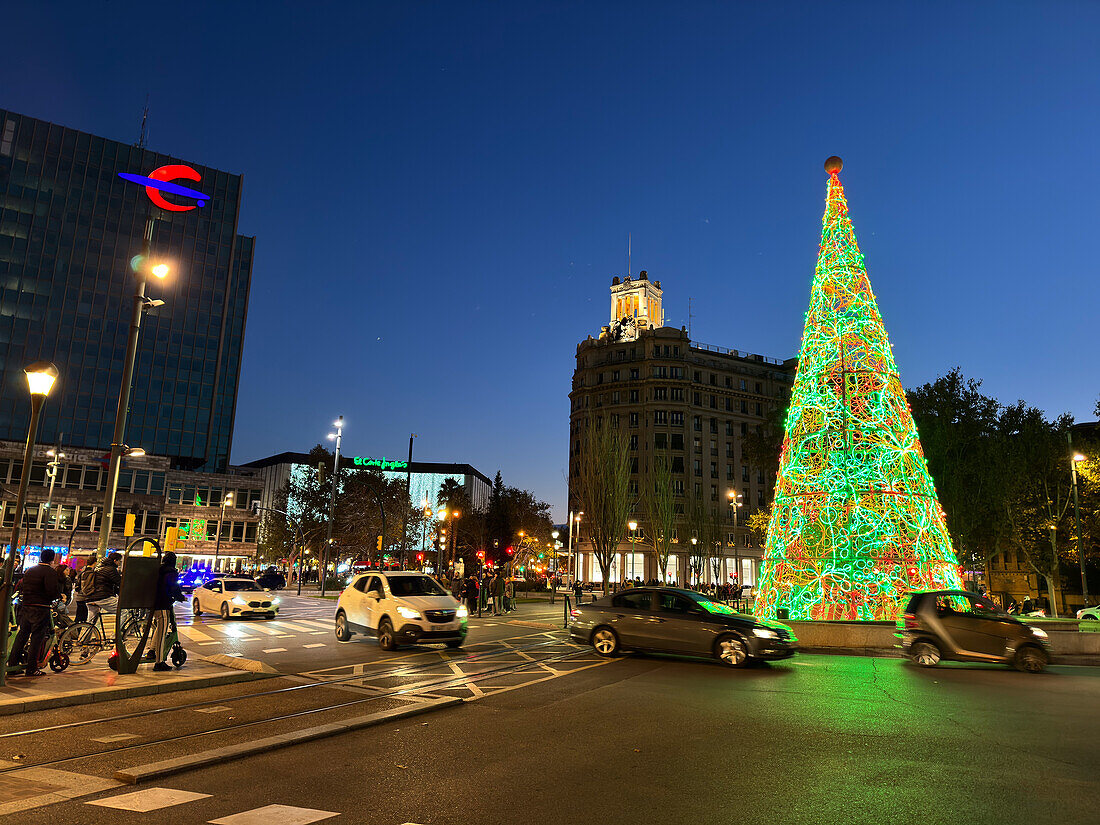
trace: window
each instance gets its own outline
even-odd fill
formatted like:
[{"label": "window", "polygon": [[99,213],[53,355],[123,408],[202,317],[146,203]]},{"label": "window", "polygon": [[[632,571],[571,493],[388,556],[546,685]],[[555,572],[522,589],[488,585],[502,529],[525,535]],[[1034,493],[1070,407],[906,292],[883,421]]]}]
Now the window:
[{"label": "window", "polygon": [[733,450],[733,446],[732,442],[727,442],[725,446],[726,448],[726,457],[732,459],[734,456]]},{"label": "window", "polygon": [[762,404],[758,401],[755,405],[755,416],[762,416]]},{"label": "window", "polygon": [[628,591],[615,596],[612,602],[613,606],[620,607],[632,610],[645,611],[649,611],[651,604],[651,595],[649,591],[631,592]]},{"label": "window", "polygon": [[710,462],[711,479],[717,479],[718,475],[717,462]]},{"label": "window", "polygon": [[701,495],[701,483],[695,481],[694,486],[694,494],[697,499]]},{"label": "window", "polygon": [[702,398],[701,393],[697,392],[693,392],[693,401],[692,403],[696,406],[702,406]]},{"label": "window", "polygon": [[699,459],[695,459],[693,463],[694,475],[701,477],[702,474],[701,469],[701,463]]},{"label": "window", "polygon": [[638,474],[639,462],[637,457],[631,459],[630,472],[633,474]]},{"label": "window", "polygon": [[603,372],[601,372],[597,374],[597,382],[596,380],[597,385],[599,385],[603,383]]},{"label": "window", "polygon": [[683,388],[673,388],[671,391],[671,400],[680,402],[684,401],[684,392]]},{"label": "window", "polygon": [[668,345],[664,345],[663,348],[663,355],[667,358],[670,354],[670,346]]},{"label": "window", "polygon": [[682,412],[673,411],[671,414],[671,424],[674,426],[684,426],[684,413]]},{"label": "window", "polygon": [[748,413],[748,402],[745,400],[740,400],[740,411],[743,415]]},{"label": "window", "polygon": [[629,441],[629,450],[638,450],[638,436],[635,434],[630,436]]},{"label": "window", "polygon": [[667,448],[668,433],[656,433],[654,437],[654,447],[657,449],[663,449]]},{"label": "window", "polygon": [[611,426],[617,428],[619,427],[619,414],[611,414],[609,417]]},{"label": "window", "polygon": [[671,367],[671,377],[676,379],[680,379],[684,378],[684,369],[681,367]]},{"label": "window", "polygon": [[728,388],[732,388],[732,379],[730,376],[726,376],[725,379],[725,386]]},{"label": "window", "polygon": [[695,453],[701,453],[702,449],[701,444],[701,440],[698,436],[693,439],[693,448]]},{"label": "window", "polygon": [[746,380],[744,379],[740,379],[739,382],[739,389],[743,391],[747,389]]},{"label": "window", "polygon": [[632,368],[630,371],[630,376],[631,380],[635,380],[639,379],[639,370],[636,368]]},{"label": "window", "polygon": [[693,380],[697,383],[702,383],[701,375],[701,371],[694,371],[693,376],[694,376]]},{"label": "window", "polygon": [[680,353],[679,352],[679,347],[678,345],[674,345],[672,349],[673,351],[673,355],[677,357]]},{"label": "window", "polygon": [[635,428],[639,426],[639,413],[629,413],[629,425],[631,428]]},{"label": "window", "polygon": [[757,469],[757,484],[763,484],[765,480],[764,477],[764,471],[761,469]]},{"label": "window", "polygon": [[684,435],[681,433],[673,433],[671,436],[671,448],[674,450],[684,450]]},{"label": "window", "polygon": [[765,491],[762,489],[758,490],[757,501],[758,505],[761,507],[765,506],[766,502],[765,495]]},{"label": "window", "polygon": [[713,386],[717,386],[717,377],[713,372],[709,376],[709,383]]},{"label": "window", "polygon": [[733,426],[731,421],[725,421],[725,434],[728,438],[733,436]]},{"label": "window", "polygon": [[755,392],[760,395],[762,391],[762,387],[760,382],[756,382],[755,385]]},{"label": "window", "polygon": [[611,404],[620,404],[620,391],[613,391],[611,394]]},{"label": "window", "polygon": [[620,379],[620,372],[619,370],[615,370],[612,374],[612,380],[615,381],[619,381]]},{"label": "window", "polygon": [[654,411],[654,425],[668,425],[668,412],[664,410]]},{"label": "window", "polygon": [[718,420],[714,418],[710,418],[710,430],[711,434],[718,434]]},{"label": "window", "polygon": [[[672,482],[672,488],[674,496],[684,496],[684,481],[681,479],[674,479]],[[681,466],[680,469],[682,472],[682,459],[680,459]]]},{"label": "window", "polygon": [[668,389],[659,387],[653,389],[653,400],[658,401],[663,401],[668,399]]},{"label": "window", "polygon": [[732,464],[726,464],[726,481],[734,481],[734,470]]},{"label": "window", "polygon": [[711,409],[718,409],[717,397],[712,394],[709,399]]},{"label": "window", "polygon": [[675,593],[665,592],[658,592],[658,609],[663,612],[681,614],[686,614],[699,609],[694,601],[688,598]]},{"label": "window", "polygon": [[693,416],[693,429],[696,431],[702,431],[702,420],[700,416]]},{"label": "window", "polygon": [[711,501],[718,501],[718,491],[717,487],[713,486],[711,488]]},{"label": "window", "polygon": [[747,425],[744,421],[740,425],[740,434],[744,437],[747,433]]},{"label": "window", "polygon": [[629,390],[629,403],[639,403],[639,390]]},{"label": "window", "polygon": [[742,465],[742,481],[747,483],[750,479],[750,468],[746,465]]}]

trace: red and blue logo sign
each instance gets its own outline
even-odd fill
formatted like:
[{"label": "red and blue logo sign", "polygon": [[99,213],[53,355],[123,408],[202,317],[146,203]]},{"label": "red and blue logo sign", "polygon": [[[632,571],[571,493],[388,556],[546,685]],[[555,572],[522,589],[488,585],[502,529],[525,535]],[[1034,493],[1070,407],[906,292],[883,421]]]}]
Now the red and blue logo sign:
[{"label": "red and blue logo sign", "polygon": [[[144,186],[148,197],[156,206],[167,211],[180,212],[188,211],[204,206],[210,198],[203,193],[174,182],[180,178],[197,182],[201,180],[201,175],[191,167],[184,165],[167,165],[154,170],[147,177],[130,173],[118,173],[121,178]],[[194,204],[178,204],[169,202],[163,197],[162,192],[194,200]]]}]

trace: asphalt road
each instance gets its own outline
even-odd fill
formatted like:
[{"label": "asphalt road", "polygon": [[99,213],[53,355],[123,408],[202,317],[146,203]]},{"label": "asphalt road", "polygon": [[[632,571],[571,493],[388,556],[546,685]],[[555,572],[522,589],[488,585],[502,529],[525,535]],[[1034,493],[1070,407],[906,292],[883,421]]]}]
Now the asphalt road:
[{"label": "asphalt road", "polygon": [[[955,664],[924,671],[898,660],[835,656],[801,656],[784,663],[736,671],[706,662],[629,655],[618,660],[544,664],[539,680],[507,676],[460,706],[167,778],[155,787],[201,795],[145,814],[88,805],[135,790],[127,787],[24,812],[21,822],[204,823],[277,804],[251,819],[225,820],[230,824],[323,821],[378,824],[555,823],[727,823],[1093,823],[1100,784],[1099,668],[1056,667],[1038,677],[996,667]],[[298,670],[313,673],[320,658],[330,665],[386,666],[385,656],[409,662],[410,651],[384,655],[371,641],[312,650]],[[553,644],[554,632],[489,621],[478,630],[487,645],[527,648],[545,641]],[[70,768],[96,775],[95,764],[80,763]],[[306,808],[320,813],[296,814],[288,808]],[[412,652],[418,662],[437,655]]]}]

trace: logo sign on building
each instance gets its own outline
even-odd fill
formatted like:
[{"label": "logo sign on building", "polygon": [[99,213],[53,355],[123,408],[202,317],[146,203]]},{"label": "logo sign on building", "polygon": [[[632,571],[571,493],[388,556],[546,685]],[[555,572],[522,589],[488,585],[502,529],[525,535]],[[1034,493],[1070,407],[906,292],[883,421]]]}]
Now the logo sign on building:
[{"label": "logo sign on building", "polygon": [[[191,167],[184,165],[167,165],[154,170],[147,177],[130,173],[119,173],[119,177],[130,182],[137,183],[144,186],[148,197],[153,204],[166,211],[183,212],[204,206],[210,198],[206,194],[174,182],[180,178],[197,182],[201,181],[201,175]],[[162,192],[194,200],[194,204],[177,204],[169,202],[163,197]]]},{"label": "logo sign on building", "polygon": [[400,470],[407,469],[408,465],[407,461],[390,460],[383,457],[382,459],[357,456],[353,458],[353,464],[358,467],[373,467],[384,471],[389,470]]}]

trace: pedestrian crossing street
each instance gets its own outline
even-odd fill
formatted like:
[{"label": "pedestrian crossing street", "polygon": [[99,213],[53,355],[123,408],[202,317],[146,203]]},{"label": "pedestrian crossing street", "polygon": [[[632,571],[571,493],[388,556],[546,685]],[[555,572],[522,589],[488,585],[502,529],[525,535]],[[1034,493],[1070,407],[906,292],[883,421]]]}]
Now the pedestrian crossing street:
[{"label": "pedestrian crossing street", "polygon": [[296,618],[292,620],[281,619],[220,622],[207,622],[191,624],[178,623],[178,632],[185,647],[203,647],[239,643],[259,642],[271,644],[262,651],[268,653],[286,652],[289,648],[325,646],[317,641],[317,637],[333,634],[332,620]]}]

